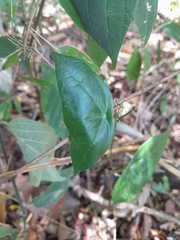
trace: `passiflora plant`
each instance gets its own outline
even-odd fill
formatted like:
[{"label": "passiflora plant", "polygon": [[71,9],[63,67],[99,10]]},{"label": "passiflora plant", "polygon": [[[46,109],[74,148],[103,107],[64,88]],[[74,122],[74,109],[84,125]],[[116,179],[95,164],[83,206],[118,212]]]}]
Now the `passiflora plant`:
[{"label": "passiflora plant", "polygon": [[[88,39],[87,44],[88,54],[84,53],[73,47],[69,46],[62,46],[55,52],[51,52],[55,63],[55,70],[51,67],[41,64],[42,76],[41,82],[39,79],[31,78],[31,81],[41,85],[41,103],[45,118],[48,124],[18,118],[9,122],[9,127],[17,138],[27,162],[41,154],[56,143],[56,137],[58,136],[62,139],[69,136],[70,140],[70,154],[73,162],[74,174],[94,166],[100,158],[111,145],[115,132],[113,99],[107,86],[98,75],[100,67],[109,55],[112,62],[112,68],[115,70],[119,52],[131,22],[135,21],[142,40],[142,48],[146,45],[155,22],[157,14],[157,8],[158,0],[60,0],[59,3],[80,30],[86,33]],[[116,183],[112,193],[114,203],[133,199],[150,178],[152,175],[164,149],[169,132],[166,132],[150,139],[139,149],[125,170],[123,174]],[[47,169],[36,170],[36,172],[30,172],[30,180],[33,185],[37,186],[41,180],[47,180],[53,182],[63,182],[66,175],[62,176],[58,174],[56,168],[52,167]],[[5,36],[0,38],[0,57],[7,57],[10,62],[8,55],[19,51],[18,46],[13,44],[9,38]],[[38,206],[42,206],[38,198],[33,203]],[[12,1],[14,12],[16,8],[16,1]],[[9,48],[2,51],[1,46],[7,46],[8,43]],[[55,189],[60,186],[51,185],[49,189]],[[50,156],[46,156],[42,161],[49,161]],[[0,7],[7,12],[4,5]],[[49,195],[50,190],[46,191]],[[55,197],[54,201],[59,200]]]}]

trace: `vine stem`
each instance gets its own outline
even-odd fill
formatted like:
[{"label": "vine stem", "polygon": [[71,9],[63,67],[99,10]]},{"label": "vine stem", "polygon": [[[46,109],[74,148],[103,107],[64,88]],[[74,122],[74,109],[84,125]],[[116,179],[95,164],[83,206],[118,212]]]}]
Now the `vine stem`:
[{"label": "vine stem", "polygon": [[120,100],[121,102],[122,103],[123,103],[131,99],[144,93],[163,83],[176,76],[179,74],[180,74],[180,69],[179,69],[168,76],[164,78],[159,81],[157,81],[150,85],[132,94],[131,95]]},{"label": "vine stem", "polygon": [[[23,205],[18,189],[14,178],[12,178],[11,181],[15,192],[16,198],[17,198],[22,212],[23,228],[23,234],[24,240],[28,239],[27,238],[26,221],[26,217],[27,213],[25,207]],[[1,128],[0,126],[0,143],[4,157],[5,160],[7,165],[8,165],[8,158],[5,147]]]},{"label": "vine stem", "polygon": [[45,157],[49,155],[49,154],[53,152],[65,144],[69,141],[69,137],[66,138],[60,142],[43,153],[31,161],[26,164],[22,167],[12,172],[7,172],[7,175],[2,174],[4,175],[1,176],[0,174],[0,184],[14,177],[18,174],[23,172],[24,171],[28,168],[32,166],[37,163]]}]

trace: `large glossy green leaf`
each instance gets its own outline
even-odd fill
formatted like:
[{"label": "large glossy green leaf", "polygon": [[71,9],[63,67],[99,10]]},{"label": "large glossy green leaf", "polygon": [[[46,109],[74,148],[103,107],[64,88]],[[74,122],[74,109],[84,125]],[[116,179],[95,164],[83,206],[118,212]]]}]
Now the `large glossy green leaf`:
[{"label": "large glossy green leaf", "polygon": [[107,57],[108,56],[107,54],[97,43],[89,34],[88,36],[88,54],[95,64],[99,67],[101,66]]},{"label": "large glossy green leaf", "polygon": [[101,157],[111,144],[114,134],[113,109],[113,102],[112,97],[107,87],[104,83],[87,65],[75,58],[62,55],[57,53],[52,53],[56,64],[56,70],[57,80],[62,101],[64,121],[69,131],[70,137],[70,151],[74,168],[74,173],[76,174],[81,171],[91,167],[95,165],[100,157]]},{"label": "large glossy green leaf", "polygon": [[99,1],[95,0],[85,0],[83,1],[71,0],[88,34],[90,34],[93,39],[101,46],[110,57],[112,61],[112,68],[115,68],[120,48],[122,44],[127,31],[132,20],[136,3],[136,0],[103,0]]},{"label": "large glossy green leaf", "polygon": [[59,93],[56,79],[55,70],[47,65],[41,64],[42,74],[42,78],[47,80],[46,81],[52,82],[51,83],[51,84],[44,86],[42,86],[41,91],[41,100],[42,108],[44,113],[44,117],[53,128],[58,136],[62,139],[63,139],[68,136],[68,132],[66,127],[63,121],[63,115],[61,99]]},{"label": "large glossy green leaf", "polygon": [[[17,118],[11,121],[10,120],[9,126],[11,130],[13,133],[17,138],[25,159],[27,163],[37,157],[56,144],[56,135],[53,129],[48,125],[44,123],[34,121],[21,118]],[[38,186],[41,180],[45,180],[54,182],[55,181],[61,181],[62,179],[59,175],[55,167],[50,167],[42,169],[33,171],[29,173],[31,185]],[[44,158],[39,163],[48,162],[53,155],[52,153],[51,155]]]},{"label": "large glossy green leaf", "polygon": [[142,39],[142,47],[146,47],[145,46],[147,43],[153,28],[154,24],[156,20],[157,14],[158,4],[158,0],[137,0],[137,2],[134,14],[134,18],[140,34]]},{"label": "large glossy green leaf", "polygon": [[67,190],[69,186],[69,182],[73,172],[73,168],[71,167],[68,168],[64,170],[60,173],[60,176],[63,177],[63,180],[60,182],[51,183],[49,187],[47,189],[43,194],[39,196],[34,198],[32,202],[36,207],[40,207],[47,206],[56,202],[62,197],[65,191],[67,191]]},{"label": "large glossy green leaf", "polygon": [[135,48],[134,52],[133,52],[126,69],[127,80],[129,84],[130,83],[138,79],[139,75],[140,75],[141,63],[141,57],[139,51]]},{"label": "large glossy green leaf", "polygon": [[[1,0],[0,3],[0,10],[1,10],[9,14],[12,14],[13,17],[15,14],[20,0]],[[11,11],[12,9],[12,13]]]},{"label": "large glossy green leaf", "polygon": [[89,67],[96,73],[99,73],[99,68],[97,66],[87,54],[82,51],[81,51],[74,47],[67,45],[68,46],[63,46],[59,48],[59,52],[64,55],[69,56],[71,56],[76,58],[83,62]]},{"label": "large glossy green leaf", "polygon": [[135,198],[136,196],[140,191],[143,187],[149,180],[152,176],[165,147],[167,139],[169,135],[169,131],[152,137],[143,144],[135,154],[133,158],[123,172],[123,173],[117,181],[112,192],[112,197],[114,204],[118,204],[117,203],[129,201]]},{"label": "large glossy green leaf", "polygon": [[17,240],[18,235],[18,231],[16,229],[8,227],[1,226],[0,229],[0,239],[3,240]]},{"label": "large glossy green leaf", "polygon": [[3,36],[1,37],[0,38],[0,58],[4,58],[11,54],[17,50],[17,47],[10,41],[9,40],[7,37]]},{"label": "large glossy green leaf", "polygon": [[163,25],[162,29],[164,33],[168,36],[173,38],[177,41],[180,42],[180,24],[179,24],[172,22],[169,24]]},{"label": "large glossy green leaf", "polygon": [[64,9],[66,12],[71,18],[78,28],[85,32],[86,32],[86,31],[76,11],[74,8],[74,7],[71,0],[58,0],[60,4]]}]

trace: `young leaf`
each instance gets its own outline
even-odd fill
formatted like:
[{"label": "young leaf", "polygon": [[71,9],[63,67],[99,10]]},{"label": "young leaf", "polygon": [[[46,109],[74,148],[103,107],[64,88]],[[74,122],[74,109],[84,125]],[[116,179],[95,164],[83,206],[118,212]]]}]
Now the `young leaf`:
[{"label": "young leaf", "polygon": [[142,47],[146,47],[145,46],[147,43],[153,28],[157,16],[158,2],[157,0],[137,0],[137,1],[134,14],[134,18],[140,34],[142,39]]},{"label": "young leaf", "polygon": [[95,64],[99,67],[101,67],[101,66],[107,57],[108,56],[107,54],[97,43],[89,34],[88,37],[88,54]]},{"label": "young leaf", "polygon": [[10,56],[8,58],[4,64],[3,63],[2,70],[4,70],[10,67],[15,63],[16,63],[16,62],[18,59],[18,53],[16,52],[14,53]]},{"label": "young leaf", "polygon": [[112,197],[114,204],[116,204],[122,202],[130,201],[135,198],[137,194],[141,191],[142,187],[147,183],[152,176],[155,170],[155,168],[162,154],[164,149],[169,135],[169,131],[152,137],[143,144],[138,150],[135,154],[133,158],[125,169],[120,177],[115,184],[114,188],[112,192]]},{"label": "young leaf", "polygon": [[58,0],[61,6],[63,7],[66,12],[71,18],[78,28],[83,31],[86,32],[86,31],[79,17],[79,16],[74,8],[73,4],[72,4],[71,0]]},{"label": "young leaf", "polygon": [[173,38],[177,41],[180,42],[180,25],[176,23],[172,22],[169,24],[167,24],[162,27],[163,32],[168,36]]},{"label": "young leaf", "polygon": [[87,65],[75,58],[62,55],[57,53],[53,53],[54,61],[55,59],[57,80],[60,94],[62,101],[62,106],[65,126],[67,126],[70,136],[70,151],[74,168],[74,173],[76,174],[81,171],[94,166],[111,144],[114,134],[113,107],[113,102],[112,97],[107,87],[104,83]]},{"label": "young leaf", "polygon": [[128,83],[130,83],[134,81],[139,77],[141,66],[141,57],[139,52],[135,47],[135,49],[130,59],[126,69],[127,79]]},{"label": "young leaf", "polygon": [[124,40],[127,31],[132,20],[136,3],[137,0],[103,0],[99,1],[95,0],[89,0],[83,1],[71,0],[87,32],[104,50],[110,57],[112,61],[112,68],[115,68],[120,48]]},{"label": "young leaf", "polygon": [[63,46],[59,48],[59,52],[64,55],[69,56],[75,57],[76,58],[83,62],[90,68],[91,68],[91,70],[98,74],[99,72],[99,68],[97,66],[91,59],[87,54],[82,51],[81,51],[74,47],[67,45],[68,46]]},{"label": "young leaf", "polygon": [[[13,18],[16,12],[17,6],[18,8],[19,0],[10,0],[12,1],[8,0],[1,0],[0,3],[0,10],[1,10],[11,15],[12,14]],[[12,12],[11,11],[12,8]]]},{"label": "young leaf", "polygon": [[65,192],[66,192],[69,186],[69,182],[73,172],[73,168],[71,167],[70,167],[68,168],[64,170],[62,170],[61,174],[60,172],[60,176],[64,178],[64,180],[57,182],[51,183],[47,189],[43,194],[39,196],[34,198],[32,202],[36,207],[42,207],[47,206],[56,202],[60,199],[61,199],[64,193]]},{"label": "young leaf", "polygon": [[[56,144],[56,135],[53,129],[48,125],[44,123],[34,121],[21,118],[17,118],[9,122],[9,126],[11,130],[13,133],[17,138],[25,159],[27,163],[37,157]],[[29,173],[30,181],[32,185],[37,186],[38,186],[41,180],[52,181],[61,181],[62,179],[59,175],[55,167],[49,167],[42,169],[33,171]],[[53,154],[50,154],[52,155],[46,157],[42,160],[39,162],[41,163],[49,161]]]},{"label": "young leaf", "polygon": [[41,91],[41,103],[44,114],[44,116],[47,121],[53,128],[58,136],[62,139],[63,139],[68,136],[68,131],[63,121],[63,115],[61,99],[59,93],[56,78],[55,71],[51,67],[41,64],[42,74],[42,78],[46,79],[50,79],[47,81],[51,81],[51,84],[44,86],[42,86]]},{"label": "young leaf", "polygon": [[1,37],[0,38],[0,58],[4,58],[11,54],[17,50],[17,47],[10,41],[9,41],[8,37],[3,36]]}]

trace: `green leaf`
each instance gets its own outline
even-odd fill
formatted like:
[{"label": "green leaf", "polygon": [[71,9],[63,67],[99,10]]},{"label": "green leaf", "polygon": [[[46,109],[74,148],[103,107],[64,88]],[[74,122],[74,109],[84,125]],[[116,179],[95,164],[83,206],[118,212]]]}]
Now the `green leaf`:
[{"label": "green leaf", "polygon": [[116,204],[122,202],[130,201],[135,198],[138,193],[140,192],[143,187],[149,180],[152,176],[155,170],[156,165],[157,165],[160,158],[166,145],[166,141],[167,141],[169,135],[169,131],[152,137],[143,144],[138,150],[128,165],[123,172],[123,173],[117,181],[112,192],[112,197],[114,204]]},{"label": "green leaf", "polygon": [[91,59],[88,55],[74,47],[67,45],[68,46],[63,46],[59,48],[59,52],[64,55],[67,56],[71,56],[76,58],[85,63],[89,68],[96,73],[99,73],[99,68],[97,66]]},{"label": "green leaf", "polygon": [[160,182],[157,184],[152,184],[151,186],[153,190],[157,192],[162,194],[166,194],[167,192],[167,190],[168,192],[170,188],[169,184],[169,180],[167,176],[164,176],[160,179],[162,179],[162,182]]},{"label": "green leaf", "polygon": [[21,105],[16,96],[13,100],[14,104],[16,109],[19,114],[22,114],[22,110]]},{"label": "green leaf", "polygon": [[83,31],[86,32],[86,31],[76,11],[74,8],[73,4],[72,4],[71,0],[58,0],[59,2],[66,12],[71,18],[78,28]]},{"label": "green leaf", "polygon": [[135,48],[134,52],[133,52],[126,69],[127,79],[128,83],[130,83],[134,81],[138,78],[140,74],[141,64],[141,57],[139,51]]},{"label": "green leaf", "polygon": [[0,120],[3,119],[6,121],[8,121],[12,110],[12,105],[10,101],[5,101],[1,103],[0,104]]},{"label": "green leaf", "polygon": [[[0,10],[1,10],[11,15],[11,13],[13,17],[16,13],[16,12],[19,2],[19,0],[1,0],[0,3]],[[12,2],[12,7],[11,5]],[[12,8],[12,13],[11,11]]]},{"label": "green leaf", "polygon": [[[17,50],[17,47],[10,41],[9,41],[8,37],[3,36],[1,37],[0,38],[0,58],[4,58],[8,56]],[[1,0],[0,2],[2,2]]]},{"label": "green leaf", "polygon": [[53,128],[58,136],[62,139],[66,138],[68,135],[68,131],[63,121],[63,115],[61,99],[59,94],[56,77],[55,72],[55,70],[48,66],[41,64],[42,74],[42,78],[45,78],[50,79],[51,83],[54,83],[47,86],[43,86],[41,89],[41,103],[44,114],[44,116],[47,121]]},{"label": "green leaf", "polygon": [[123,42],[127,31],[132,20],[136,3],[137,0],[103,0],[99,1],[95,0],[87,0],[83,1],[71,0],[87,32],[104,50],[110,57],[112,61],[112,68],[114,69],[116,66],[117,59],[119,52],[121,46]]},{"label": "green leaf", "polygon": [[164,113],[166,109],[167,103],[167,98],[166,100],[167,97],[165,93],[164,95],[162,95],[160,102],[160,106],[159,106],[161,113]]},{"label": "green leaf", "polygon": [[99,67],[101,66],[107,57],[108,56],[107,54],[97,43],[89,34],[88,36],[88,54],[95,64]]},{"label": "green leaf", "polygon": [[65,126],[66,125],[70,135],[70,151],[74,168],[74,173],[76,174],[81,171],[89,168],[95,165],[99,159],[109,147],[112,141],[114,134],[113,107],[113,102],[111,94],[104,83],[87,65],[75,58],[62,55],[57,53],[52,53],[56,64],[56,73],[59,90],[62,101],[62,106]]},{"label": "green leaf", "polygon": [[136,6],[134,14],[134,18],[140,34],[142,39],[142,48],[143,46],[144,48],[148,41],[153,28],[156,20],[157,14],[158,4],[158,0],[137,0]]},{"label": "green leaf", "polygon": [[149,52],[145,47],[144,52],[144,72],[147,72],[149,69],[151,65],[151,57]]},{"label": "green leaf", "polygon": [[[56,144],[56,135],[53,129],[48,125],[44,123],[34,121],[21,118],[17,118],[11,121],[10,120],[9,126],[11,130],[13,133],[17,138],[25,159],[27,163],[37,157]],[[52,181],[52,182],[57,181],[61,181],[62,179],[59,175],[55,167],[49,167],[47,168],[41,169],[30,172],[29,175],[31,184],[35,186],[38,186],[41,180]],[[40,163],[48,162],[53,155],[52,153],[49,157],[49,155],[39,162]]]},{"label": "green leaf", "polygon": [[18,52],[13,53],[11,56],[8,57],[8,58],[4,64],[3,63],[2,70],[4,70],[10,67],[15,63],[17,62],[18,58]]},{"label": "green leaf", "polygon": [[22,79],[26,81],[30,81],[42,86],[46,86],[52,83],[52,81],[50,80],[45,80],[36,78],[32,78],[32,79],[29,77],[22,77]]},{"label": "green leaf", "polygon": [[4,120],[7,121],[9,120],[12,110],[12,104],[10,100],[9,102],[8,100],[7,105],[6,111],[4,115]]},{"label": "green leaf", "polygon": [[61,174],[60,172],[60,176],[64,178],[65,179],[60,182],[51,183],[50,185],[44,193],[40,196],[34,198],[32,202],[36,207],[42,207],[50,205],[56,202],[60,199],[61,199],[64,193],[65,192],[66,192],[69,186],[69,182],[73,172],[73,168],[71,167],[70,167],[68,168],[64,170],[62,170]]},{"label": "green leaf", "polygon": [[5,92],[0,92],[0,98],[10,98],[10,95]]},{"label": "green leaf", "polygon": [[172,22],[169,24],[163,24],[162,31],[168,36],[173,38],[177,41],[180,42],[180,24],[179,24]]},{"label": "green leaf", "polygon": [[0,239],[3,240],[17,240],[18,235],[18,231],[16,229],[7,227],[0,227]]}]

